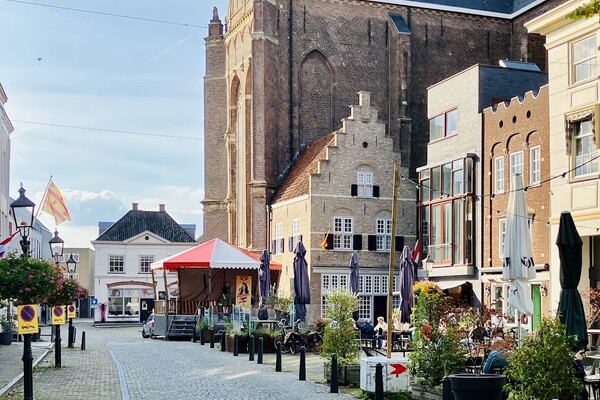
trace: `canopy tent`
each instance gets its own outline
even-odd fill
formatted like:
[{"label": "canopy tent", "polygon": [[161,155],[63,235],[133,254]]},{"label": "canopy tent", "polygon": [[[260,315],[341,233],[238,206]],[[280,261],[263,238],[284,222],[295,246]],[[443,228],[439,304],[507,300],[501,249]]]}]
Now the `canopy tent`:
[{"label": "canopy tent", "polygon": [[[213,239],[199,245],[150,264],[152,273],[162,269],[165,281],[167,271],[178,273],[179,301],[210,301],[216,304],[221,295],[221,287],[227,282],[234,286],[238,275],[248,275],[252,277],[252,294],[257,296],[259,279],[258,272],[261,264],[260,255],[223,241],[219,239]],[[270,271],[280,271],[282,266],[275,262],[270,262],[269,267]],[[216,269],[222,271],[216,274],[212,271]]]},{"label": "canopy tent", "polygon": [[[258,270],[260,267],[260,255],[225,242],[217,238],[158,261],[151,264],[152,270],[160,270],[165,269],[169,271],[174,271],[180,268],[202,268],[245,269],[254,269]],[[281,264],[274,262],[269,263],[270,270],[281,270]]]}]

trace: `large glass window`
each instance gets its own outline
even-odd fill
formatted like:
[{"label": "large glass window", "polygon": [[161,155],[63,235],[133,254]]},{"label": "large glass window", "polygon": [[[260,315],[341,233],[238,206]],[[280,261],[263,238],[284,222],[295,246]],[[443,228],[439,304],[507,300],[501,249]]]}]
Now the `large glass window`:
[{"label": "large glass window", "polygon": [[352,250],[352,241],[353,225],[352,218],[346,217],[334,217],[334,221],[333,240],[334,249],[343,250]]},{"label": "large glass window", "polygon": [[572,44],[572,81],[575,83],[596,76],[596,37],[592,36]]},{"label": "large glass window", "polygon": [[590,161],[599,153],[594,142],[593,125],[591,120],[585,120],[575,123],[574,142],[574,150],[575,176],[579,176],[598,172],[598,161]]},{"label": "large glass window", "polygon": [[455,109],[434,117],[435,118],[430,119],[430,141],[434,141],[448,136],[455,135],[457,132],[457,110]]},{"label": "large glass window", "polygon": [[139,291],[134,289],[109,289],[108,306],[108,314],[114,316],[126,316],[139,315]]},{"label": "large glass window", "polygon": [[124,256],[120,255],[109,255],[109,273],[124,273]]}]

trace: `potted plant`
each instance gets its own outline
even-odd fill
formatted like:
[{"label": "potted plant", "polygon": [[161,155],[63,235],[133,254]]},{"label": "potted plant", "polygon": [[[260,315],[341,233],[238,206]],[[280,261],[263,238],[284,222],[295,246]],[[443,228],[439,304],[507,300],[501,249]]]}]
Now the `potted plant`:
[{"label": "potted plant", "polygon": [[537,399],[541,400],[562,399],[579,399],[583,389],[582,383],[577,377],[574,365],[574,357],[571,351],[575,343],[573,337],[567,336],[565,327],[557,316],[551,319],[544,318],[535,334],[525,339],[521,346],[508,357],[509,364],[505,371],[507,378],[506,390],[510,400],[522,400]]},{"label": "potted plant", "polygon": [[324,327],[322,355],[328,358],[328,362],[325,363],[325,378],[330,380],[331,370],[331,357],[334,352],[337,356],[338,366],[338,382],[343,385],[358,384],[359,380],[360,366],[358,363],[359,345],[355,339],[356,335],[354,328],[354,321],[352,317],[353,311],[357,310],[359,306],[358,298],[356,294],[343,290],[335,290],[326,294],[327,308],[327,317],[331,322]]},{"label": "potted plant", "polygon": [[210,324],[209,320],[205,317],[201,317],[197,322],[196,327],[196,333],[203,336],[202,337],[202,338],[205,343],[210,341],[211,340],[210,336],[210,329],[214,329],[214,325]]},{"label": "potted plant", "polygon": [[415,335],[412,345],[413,350],[409,355],[408,368],[416,383],[430,389],[439,390],[444,377],[464,369],[466,352],[460,341],[461,335],[456,321],[451,320],[451,305],[452,299],[444,294],[434,282],[419,282],[414,285],[415,304],[412,315],[412,322],[415,329]]},{"label": "potted plant", "polygon": [[14,326],[13,320],[9,318],[5,315],[0,315],[0,345],[10,345],[12,342],[12,335],[13,337],[12,329]]}]

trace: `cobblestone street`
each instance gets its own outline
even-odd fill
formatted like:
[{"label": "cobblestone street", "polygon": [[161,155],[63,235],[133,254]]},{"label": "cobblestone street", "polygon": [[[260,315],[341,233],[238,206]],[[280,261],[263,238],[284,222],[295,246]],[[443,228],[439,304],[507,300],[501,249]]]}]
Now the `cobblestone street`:
[{"label": "cobblestone street", "polygon": [[[77,347],[69,350],[63,338],[62,359],[62,368],[54,369],[54,351],[50,352],[34,369],[34,395],[37,400],[82,399],[169,399],[178,398],[231,399],[354,399],[350,394],[330,394],[328,385],[319,382],[323,381],[323,360],[313,355],[307,355],[307,381],[299,381],[297,367],[299,356],[283,355],[283,372],[274,372],[274,355],[265,353],[264,366],[248,360],[247,353],[235,357],[230,353],[187,341],[170,341],[142,339],[139,327],[108,328],[95,328],[89,323],[77,323]],[[0,399],[22,399],[23,387],[21,382]],[[86,351],[80,351],[81,331],[86,331]],[[22,363],[20,356],[12,363]]]}]

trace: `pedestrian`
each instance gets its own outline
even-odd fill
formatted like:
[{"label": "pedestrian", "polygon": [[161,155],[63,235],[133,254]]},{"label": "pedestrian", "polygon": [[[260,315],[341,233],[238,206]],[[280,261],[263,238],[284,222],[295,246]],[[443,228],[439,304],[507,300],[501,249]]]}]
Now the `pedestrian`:
[{"label": "pedestrian", "polygon": [[221,291],[221,297],[219,303],[223,308],[223,312],[224,314],[228,314],[230,313],[231,301],[231,290],[230,285],[228,281],[226,281]]},{"label": "pedestrian", "polygon": [[385,339],[385,335],[387,334],[388,327],[383,316],[379,316],[377,319],[378,322],[374,329],[375,331],[377,342],[378,349],[382,349],[383,340]]}]

